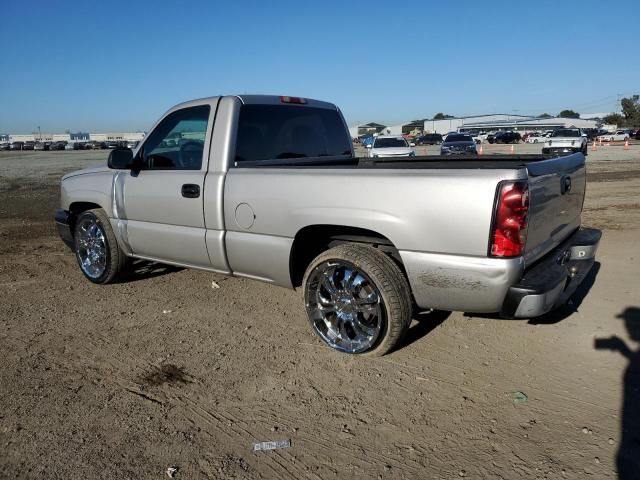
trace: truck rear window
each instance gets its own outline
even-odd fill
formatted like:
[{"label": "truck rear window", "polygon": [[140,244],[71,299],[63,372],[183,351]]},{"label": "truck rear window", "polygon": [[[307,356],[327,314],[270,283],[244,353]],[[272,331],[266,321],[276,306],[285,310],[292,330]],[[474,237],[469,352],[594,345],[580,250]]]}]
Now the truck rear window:
[{"label": "truck rear window", "polygon": [[236,149],[235,162],[311,157],[320,157],[351,155],[351,143],[342,119],[337,110],[293,105],[242,105],[240,112]]}]

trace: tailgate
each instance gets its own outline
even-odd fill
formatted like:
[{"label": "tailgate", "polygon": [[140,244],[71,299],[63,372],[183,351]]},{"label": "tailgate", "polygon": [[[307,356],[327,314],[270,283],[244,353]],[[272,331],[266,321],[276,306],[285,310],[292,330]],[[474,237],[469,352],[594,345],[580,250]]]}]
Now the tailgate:
[{"label": "tailgate", "polygon": [[580,153],[554,158],[528,164],[530,205],[529,212],[529,221],[525,254],[525,262],[528,266],[558,245],[580,226],[580,219],[585,191],[586,176],[585,163],[585,157]]}]

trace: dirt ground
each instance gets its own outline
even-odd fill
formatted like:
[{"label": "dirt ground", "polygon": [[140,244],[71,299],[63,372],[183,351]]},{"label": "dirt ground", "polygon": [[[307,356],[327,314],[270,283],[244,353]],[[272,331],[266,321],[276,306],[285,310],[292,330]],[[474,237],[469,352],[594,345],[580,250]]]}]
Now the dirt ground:
[{"label": "dirt ground", "polygon": [[[588,156],[589,180],[583,224],[605,230],[596,266],[570,306],[535,321],[510,321],[455,313],[416,318],[401,349],[380,359],[340,355],[323,346],[310,332],[300,293],[252,281],[141,263],[132,282],[98,287],[83,279],[74,257],[58,238],[51,218],[57,205],[59,176],[64,172],[105,161],[106,152],[0,152],[0,471],[0,478],[69,479],[106,478],[129,479],[168,478],[167,468],[175,468],[174,478],[379,479],[413,478],[596,479],[616,478],[616,455],[639,455],[640,423],[633,407],[640,387],[640,309],[640,144],[626,151],[620,146],[602,147]],[[253,441],[290,440],[291,448],[254,453]],[[517,152],[538,152],[540,147],[517,145]],[[485,153],[509,147],[485,146]]]}]

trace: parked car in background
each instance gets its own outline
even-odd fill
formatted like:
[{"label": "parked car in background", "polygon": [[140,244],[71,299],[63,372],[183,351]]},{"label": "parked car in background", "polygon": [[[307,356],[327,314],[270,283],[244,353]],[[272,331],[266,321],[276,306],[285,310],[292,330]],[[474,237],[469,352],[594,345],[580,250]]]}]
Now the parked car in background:
[{"label": "parked car in background", "polygon": [[[486,139],[487,143],[494,143],[496,138],[496,133],[498,132],[490,132],[486,134]],[[481,141],[482,139],[482,134],[480,137]],[[484,144],[484,139],[483,142]]]},{"label": "parked car in background", "polygon": [[65,150],[66,142],[62,141],[59,141],[51,143],[50,148],[50,150],[55,151],[61,150]]},{"label": "parked car in background", "polygon": [[369,135],[361,137],[361,144],[365,147],[367,147],[373,143],[375,137],[372,135]]},{"label": "parked car in background", "polygon": [[[481,132],[475,136],[480,140],[480,143],[492,143],[494,134],[494,132]],[[489,141],[489,137],[491,137],[491,141]]]},{"label": "parked car in background", "polygon": [[477,154],[476,143],[470,135],[464,134],[457,133],[453,134],[449,134],[444,140],[441,146],[441,155],[466,154]]},{"label": "parked car in background", "polygon": [[640,140],[640,130],[639,128],[636,132],[635,139]]},{"label": "parked car in background", "polygon": [[617,130],[617,131],[600,135],[597,137],[598,141],[609,142],[619,141],[623,141],[627,140],[631,137],[628,132],[624,130]]},{"label": "parked car in background", "polygon": [[593,128],[584,128],[580,130],[583,132],[582,133],[586,136],[588,140],[592,140],[596,138],[597,136],[597,129]]},{"label": "parked car in background", "polygon": [[12,150],[23,150],[24,144],[24,142],[20,141],[15,141],[11,143],[10,148]]},{"label": "parked car in background", "polygon": [[501,131],[496,133],[494,137],[494,143],[500,143],[504,144],[515,143],[519,143],[521,139],[521,135],[517,132],[509,131]]},{"label": "parked car in background", "polygon": [[433,133],[424,134],[415,138],[414,142],[416,146],[429,145],[438,145],[442,143],[443,139],[442,134]]},{"label": "parked car in background", "polygon": [[370,157],[404,157],[415,156],[415,152],[403,136],[386,135],[375,137],[374,141],[369,148],[370,148]]},{"label": "parked car in background", "polygon": [[541,132],[530,133],[529,136],[525,139],[525,143],[543,143],[547,138],[546,134],[545,134]]},{"label": "parked car in background", "polygon": [[35,148],[35,142],[33,141],[26,141],[23,146],[23,150],[34,150]]},{"label": "parked car in background", "polygon": [[43,151],[45,150],[45,144],[42,142],[36,142],[34,146],[34,150]]},{"label": "parked car in background", "polygon": [[1,143],[0,144],[0,150],[10,150],[11,148],[11,144],[8,142],[3,142]]},{"label": "parked car in background", "polygon": [[545,142],[542,151],[543,154],[563,154],[580,152],[584,155],[587,155],[588,151],[588,139],[586,135],[582,133],[580,129],[575,128],[571,129],[556,129]]}]

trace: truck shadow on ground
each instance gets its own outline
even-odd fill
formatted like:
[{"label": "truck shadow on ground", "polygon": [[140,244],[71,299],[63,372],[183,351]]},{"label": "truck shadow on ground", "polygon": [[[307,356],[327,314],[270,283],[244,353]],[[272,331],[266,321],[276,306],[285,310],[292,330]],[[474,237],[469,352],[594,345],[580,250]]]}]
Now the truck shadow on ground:
[{"label": "truck shadow on ground", "polygon": [[581,304],[594,284],[597,276],[601,267],[600,262],[595,262],[593,266],[587,275],[570,298],[568,302],[555,310],[539,317],[530,319],[528,323],[532,325],[536,325],[555,324],[567,318],[577,312]]},{"label": "truck shadow on ground", "polygon": [[448,311],[435,310],[428,312],[422,312],[414,314],[412,324],[407,331],[401,343],[397,347],[397,349],[401,349],[419,340],[427,335],[445,321],[452,313]]},{"label": "truck shadow on ground", "polygon": [[[595,338],[593,347],[600,350],[607,350],[620,353],[630,362],[624,374],[624,389],[621,422],[621,437],[616,460],[619,480],[635,480],[640,478],[640,408],[640,349],[633,350],[620,338],[615,336],[604,338]],[[635,342],[640,342],[640,307],[627,307],[622,313],[616,316],[624,321],[630,339]]]},{"label": "truck shadow on ground", "polygon": [[148,279],[172,273],[178,272],[184,269],[184,268],[150,261],[137,259],[133,261],[130,271],[124,280],[127,283]]}]

